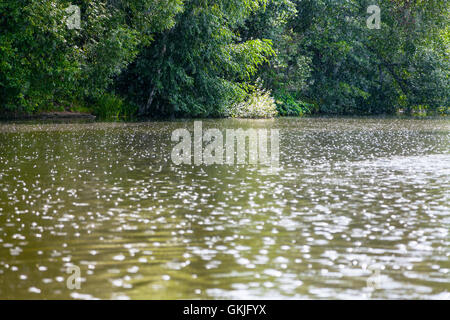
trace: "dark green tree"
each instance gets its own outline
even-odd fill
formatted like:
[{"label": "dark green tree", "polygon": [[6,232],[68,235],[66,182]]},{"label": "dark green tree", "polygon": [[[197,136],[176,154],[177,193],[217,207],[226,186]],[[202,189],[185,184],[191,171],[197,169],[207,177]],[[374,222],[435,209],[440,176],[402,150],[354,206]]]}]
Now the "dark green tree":
[{"label": "dark green tree", "polygon": [[248,79],[269,56],[273,54],[270,41],[257,39],[242,41],[237,32],[238,27],[252,11],[262,5],[263,1],[236,0],[230,1],[192,0],[185,2],[184,11],[176,17],[176,23],[174,27],[158,34],[153,44],[143,48],[137,59],[120,78],[118,86],[120,92],[140,106],[139,111],[140,115],[185,116],[219,116],[227,106],[243,99]]}]

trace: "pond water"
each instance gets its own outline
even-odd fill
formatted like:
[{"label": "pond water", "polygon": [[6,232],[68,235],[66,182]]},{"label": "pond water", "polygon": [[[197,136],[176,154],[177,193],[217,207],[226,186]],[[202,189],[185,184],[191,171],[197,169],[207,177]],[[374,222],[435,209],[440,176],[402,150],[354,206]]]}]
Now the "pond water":
[{"label": "pond water", "polygon": [[[373,298],[450,299],[450,119],[301,118],[285,118],[273,120],[203,120],[203,128],[255,128],[280,129],[280,166],[275,172],[259,165],[175,165],[171,159],[171,133],[179,127],[193,131],[193,121],[126,123],[94,123],[0,124],[0,298],[7,299],[221,299]],[[71,266],[79,267],[81,279],[80,288],[68,288]]]}]

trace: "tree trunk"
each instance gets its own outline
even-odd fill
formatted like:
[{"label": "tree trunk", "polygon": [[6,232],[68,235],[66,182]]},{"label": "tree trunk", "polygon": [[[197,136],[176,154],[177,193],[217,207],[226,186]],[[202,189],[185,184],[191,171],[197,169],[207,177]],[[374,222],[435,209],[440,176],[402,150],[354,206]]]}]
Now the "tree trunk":
[{"label": "tree trunk", "polygon": [[[149,112],[152,104],[156,93],[156,83],[154,83],[150,91],[149,98],[148,96],[147,103],[144,105],[140,105],[138,113],[140,116],[147,115]],[[156,77],[154,82],[155,82],[159,81],[161,73],[161,68],[166,50],[166,44],[164,43],[160,54],[161,62],[160,66],[157,71]],[[164,41],[165,43],[166,36],[164,36]]]}]

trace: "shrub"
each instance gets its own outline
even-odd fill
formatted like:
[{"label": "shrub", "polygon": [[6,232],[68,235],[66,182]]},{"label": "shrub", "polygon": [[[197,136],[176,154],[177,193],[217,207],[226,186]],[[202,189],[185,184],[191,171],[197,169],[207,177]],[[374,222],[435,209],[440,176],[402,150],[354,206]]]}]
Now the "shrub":
[{"label": "shrub", "polygon": [[113,94],[104,94],[94,102],[93,107],[93,113],[98,118],[102,120],[114,120],[129,119],[133,118],[136,114],[138,107],[125,101],[121,98]]},{"label": "shrub", "polygon": [[442,106],[437,109],[437,114],[444,116],[449,116],[450,114],[450,107],[446,106],[448,107]]},{"label": "shrub", "polygon": [[303,116],[304,114],[311,113],[314,107],[314,105],[295,99],[292,95],[283,91],[276,91],[275,95],[278,113],[282,116]]},{"label": "shrub", "polygon": [[252,93],[248,95],[247,99],[242,102],[236,104],[231,107],[228,111],[228,115],[234,118],[272,118],[278,115],[276,106],[275,101],[271,96],[269,91],[257,88]]}]

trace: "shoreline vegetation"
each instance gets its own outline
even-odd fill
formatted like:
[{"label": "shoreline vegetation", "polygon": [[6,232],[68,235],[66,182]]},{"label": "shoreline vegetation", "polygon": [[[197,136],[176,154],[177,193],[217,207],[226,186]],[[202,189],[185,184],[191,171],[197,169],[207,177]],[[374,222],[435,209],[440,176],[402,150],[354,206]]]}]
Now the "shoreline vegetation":
[{"label": "shoreline vegetation", "polygon": [[[0,115],[0,123],[13,123],[17,121],[23,122],[46,121],[78,121],[101,122],[135,122],[158,121],[163,121],[203,119],[223,119],[227,118],[231,119],[254,120],[268,120],[276,118],[298,118],[295,116],[279,116],[279,115],[271,117],[234,117],[230,116],[224,117],[192,118],[185,117],[181,118],[167,117],[157,117],[153,118],[147,117],[137,117],[125,119],[111,119],[99,118],[91,113],[51,111],[53,112],[43,112],[31,114]],[[415,112],[407,114],[401,110],[395,114],[360,115],[360,114],[353,115],[327,114],[310,114],[304,115],[301,117],[313,119],[317,118],[330,119],[340,118],[345,119],[353,118],[358,119],[366,119],[364,118],[377,119],[393,118],[402,119],[450,119],[450,115],[443,113],[435,113],[431,114]]]},{"label": "shoreline vegetation", "polygon": [[[239,0],[206,2],[199,0],[95,0],[21,1],[5,0],[0,5],[0,119],[64,119],[81,118],[111,121],[132,121],[142,119],[209,118],[231,117],[246,118],[269,118],[279,116],[334,115],[351,116],[391,115],[402,114],[419,116],[450,115],[450,2],[443,0],[418,1],[400,0],[378,0],[381,15],[378,28],[370,27],[368,9],[373,1],[293,0]],[[77,17],[67,10],[69,6],[79,8]],[[74,18],[80,23],[76,28],[70,23]]]},{"label": "shoreline vegetation", "polygon": [[96,119],[96,116],[91,113],[72,112],[66,111],[51,111],[47,112],[42,112],[31,114],[9,114],[1,116],[0,120],[5,121],[28,120],[54,120],[52,119],[70,120],[74,119],[75,120],[79,119],[94,120]]}]

